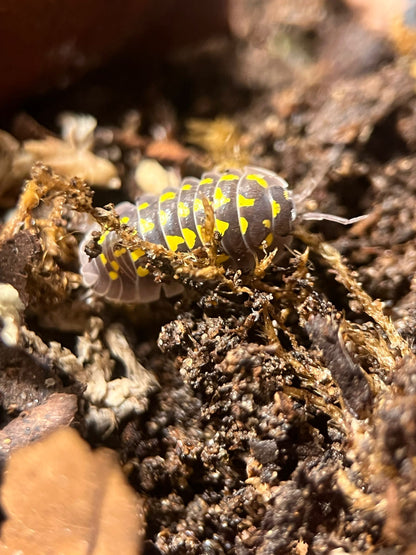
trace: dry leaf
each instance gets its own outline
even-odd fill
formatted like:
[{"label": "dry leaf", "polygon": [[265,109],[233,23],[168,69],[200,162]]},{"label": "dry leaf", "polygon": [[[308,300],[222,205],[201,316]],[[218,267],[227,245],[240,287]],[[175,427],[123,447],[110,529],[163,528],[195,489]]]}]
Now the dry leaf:
[{"label": "dry leaf", "polygon": [[162,140],[155,140],[148,145],[146,149],[146,156],[167,162],[173,163],[182,164],[191,156],[192,152],[175,140],[164,139]]},{"label": "dry leaf", "polygon": [[112,184],[111,188],[119,188],[120,182],[117,178],[117,171],[114,165],[109,161],[103,158],[97,156],[90,151],[84,148],[78,148],[73,144],[54,137],[49,136],[42,140],[30,140],[24,142],[24,149],[32,155],[33,162],[40,161],[51,167],[59,174],[68,177],[76,176],[86,180],[90,183],[97,185],[103,185]]},{"label": "dry leaf", "polygon": [[2,492],[2,508],[6,516],[2,529],[0,553],[31,555],[58,554],[136,555],[141,552],[140,548],[144,531],[144,520],[142,506],[137,496],[127,484],[113,452],[107,449],[102,449],[92,452],[88,444],[82,440],[74,430],[67,428],[56,432],[43,441],[18,450],[12,455],[5,474]]}]

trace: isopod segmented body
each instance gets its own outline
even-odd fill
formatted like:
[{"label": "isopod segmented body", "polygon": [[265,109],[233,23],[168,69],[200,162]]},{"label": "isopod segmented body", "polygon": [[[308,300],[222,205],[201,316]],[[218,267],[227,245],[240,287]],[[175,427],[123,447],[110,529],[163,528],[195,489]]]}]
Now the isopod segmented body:
[{"label": "isopod segmented body", "polygon": [[[193,178],[185,178],[178,189],[170,188],[158,195],[143,195],[135,204],[124,202],[115,207],[121,222],[137,229],[138,237],[155,244],[159,244],[172,251],[190,251],[203,245],[202,230],[206,217],[203,199],[207,199],[212,206],[221,252],[218,257],[218,262],[247,273],[254,269],[259,259],[276,249],[280,254],[291,239],[295,210],[286,181],[272,171],[248,167],[243,170],[230,170],[224,173],[205,173],[200,180]],[[98,241],[103,250],[96,258],[90,259],[84,251],[85,244],[91,237],[86,238],[80,246],[81,270],[85,284],[97,293],[113,301],[128,302],[149,302],[159,298],[162,285],[155,282],[146,267],[146,253],[140,249],[131,251],[121,246],[116,232],[104,231]],[[177,283],[163,285],[168,296],[179,292]]]}]

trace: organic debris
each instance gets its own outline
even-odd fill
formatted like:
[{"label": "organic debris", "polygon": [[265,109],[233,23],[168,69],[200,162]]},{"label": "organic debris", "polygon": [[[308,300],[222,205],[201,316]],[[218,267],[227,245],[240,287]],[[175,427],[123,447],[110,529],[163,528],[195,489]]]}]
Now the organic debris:
[{"label": "organic debris", "polygon": [[0,461],[3,463],[12,451],[40,440],[47,436],[59,428],[70,425],[74,418],[77,408],[77,397],[72,394],[61,394],[53,393],[41,404],[28,409],[22,413],[3,428],[0,433]]},{"label": "organic debris", "polygon": [[189,142],[202,148],[207,152],[211,166],[217,167],[220,171],[234,166],[243,167],[249,163],[250,159],[249,153],[243,142],[243,138],[235,123],[231,120],[225,117],[220,117],[213,121],[194,119],[188,120],[188,138]]},{"label": "organic debris", "polygon": [[94,132],[97,122],[92,116],[70,114],[66,113],[60,116],[63,139],[47,134],[39,138],[23,141],[22,146],[14,137],[1,130],[0,139],[0,203],[8,202],[2,198],[8,191],[21,183],[22,179],[28,177],[33,164],[37,162],[46,164],[62,175],[68,177],[77,176],[97,186],[116,188],[120,188],[120,181],[117,175],[117,169],[110,161],[96,155],[92,151],[94,144]]},{"label": "organic debris", "polygon": [[19,327],[21,316],[24,306],[20,299],[17,291],[9,284],[4,284],[0,284],[0,318],[3,324],[3,328],[0,334],[1,341],[7,346],[12,346],[17,344],[19,333]]},{"label": "organic debris", "polygon": [[[97,187],[74,174],[78,167],[35,164],[15,204],[17,173],[12,162],[22,146],[4,135],[9,154],[3,157],[2,206],[13,206],[0,231],[0,271],[3,291],[12,294],[1,303],[0,395],[5,438],[13,446],[20,442],[25,413],[30,425],[29,439],[42,436],[50,424],[68,426],[75,414],[74,395],[77,399],[76,425],[93,445],[107,444],[116,450],[133,487],[145,498],[146,554],[261,554],[414,553],[416,475],[414,445],[416,291],[415,202],[416,93],[411,56],[402,58],[390,36],[373,35],[346,4],[317,0],[311,3],[245,0],[232,6],[234,38],[188,51],[167,62],[158,78],[132,69],[128,89],[108,72],[100,88],[108,109],[99,128],[89,116],[68,118],[62,142],[106,159],[116,168],[121,190]],[[159,195],[165,186],[174,187],[185,174],[199,178],[204,171],[248,164],[277,171],[290,183],[297,212],[292,244],[274,265],[272,253],[262,259],[251,276],[221,265],[213,208],[205,201],[204,246],[189,252],[174,252],[138,238],[137,230],[122,221],[115,206],[124,199],[134,202],[140,193]],[[113,304],[89,291],[80,277],[78,244],[83,258],[102,255],[101,235],[116,232],[120,248],[144,250],[146,268],[157,283],[176,288],[177,296],[146,304]],[[32,141],[33,152],[52,144],[50,132],[26,120],[26,133],[14,133],[24,143]],[[53,405],[55,393],[72,402],[37,430],[30,419]],[[304,222],[305,212],[322,212],[345,218],[368,217],[349,227],[331,221]],[[57,121],[62,105],[72,105],[66,96],[33,114],[40,121]],[[85,81],[70,93],[82,99],[97,91],[97,83]],[[352,54],[363,44],[367,45],[358,58]],[[66,163],[65,150],[54,151]]]}]

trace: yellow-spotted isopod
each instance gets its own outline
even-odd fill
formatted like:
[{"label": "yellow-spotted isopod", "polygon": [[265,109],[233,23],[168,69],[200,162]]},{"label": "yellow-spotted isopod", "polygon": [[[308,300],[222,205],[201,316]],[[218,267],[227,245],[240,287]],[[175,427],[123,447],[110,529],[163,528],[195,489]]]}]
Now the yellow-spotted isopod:
[{"label": "yellow-spotted isopod", "polygon": [[[231,169],[224,173],[211,172],[203,174],[201,179],[190,177],[183,179],[179,188],[169,188],[158,195],[143,195],[136,203],[122,202],[115,207],[121,222],[135,228],[140,238],[175,252],[191,251],[203,245],[202,230],[206,216],[203,199],[207,199],[212,206],[221,255],[217,258],[221,263],[245,273],[251,272],[265,255],[276,250],[279,255],[291,241],[294,220],[296,216],[294,203],[286,181],[271,171],[258,168],[247,167],[242,170]],[[159,299],[162,286],[168,296],[176,294],[182,289],[178,283],[165,284],[155,283],[146,265],[146,253],[141,249],[129,250],[121,246],[117,232],[105,230],[97,241],[102,250],[96,258],[90,258],[85,251],[85,246],[91,239],[91,234],[87,235],[80,247],[81,273],[85,284],[97,294],[113,301],[126,302],[150,302]],[[327,219],[344,224],[356,221],[320,214],[308,214],[305,219]]]}]

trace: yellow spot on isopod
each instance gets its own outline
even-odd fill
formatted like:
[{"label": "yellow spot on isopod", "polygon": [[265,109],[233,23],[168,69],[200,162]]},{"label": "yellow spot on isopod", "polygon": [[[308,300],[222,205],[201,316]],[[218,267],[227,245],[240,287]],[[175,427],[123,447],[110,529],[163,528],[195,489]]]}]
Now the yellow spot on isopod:
[{"label": "yellow spot on isopod", "polygon": [[247,175],[247,179],[249,179],[255,181],[261,186],[265,188],[268,188],[268,184],[266,180],[261,176],[256,174],[249,174],[251,175]]},{"label": "yellow spot on isopod", "polygon": [[272,208],[273,218],[274,218],[280,213],[281,207],[279,203],[277,201],[273,200],[272,201]]},{"label": "yellow spot on isopod", "polygon": [[243,234],[243,236],[246,232],[248,227],[248,222],[246,218],[242,217],[240,219],[240,227]]},{"label": "yellow spot on isopod", "polygon": [[140,221],[140,226],[143,233],[147,233],[153,230],[155,226],[154,222],[146,220],[147,219],[141,218]]},{"label": "yellow spot on isopod", "polygon": [[193,205],[194,212],[197,212],[203,210],[204,208],[202,199],[198,198],[197,197],[194,201],[194,207]]},{"label": "yellow spot on isopod", "polygon": [[102,245],[104,242],[109,233],[109,230],[105,230],[97,242],[100,245]]},{"label": "yellow spot on isopod", "polygon": [[181,218],[185,218],[190,214],[190,210],[188,206],[184,203],[183,202],[179,202],[178,205],[178,216]]},{"label": "yellow spot on isopod", "polygon": [[103,254],[105,253],[101,253],[99,256],[100,259],[103,265],[106,265],[107,263],[107,259],[105,255]]},{"label": "yellow spot on isopod", "polygon": [[175,199],[176,195],[176,193],[172,191],[168,191],[168,192],[162,194],[159,199],[160,203],[162,203],[168,200],[172,200]]},{"label": "yellow spot on isopod", "polygon": [[247,198],[240,194],[238,195],[238,199],[237,201],[238,207],[245,207],[254,206],[255,200],[257,199],[251,198]]},{"label": "yellow spot on isopod", "polygon": [[227,230],[229,227],[229,223],[218,219],[215,219],[215,224],[216,228],[221,235],[224,235]]},{"label": "yellow spot on isopod", "polygon": [[192,230],[188,228],[183,228],[182,231],[183,236],[189,249],[193,249],[194,246],[196,241],[196,233]]},{"label": "yellow spot on isopod", "polygon": [[230,202],[230,198],[226,197],[220,187],[216,187],[214,194],[214,199],[213,206],[214,210],[217,210],[222,206]]},{"label": "yellow spot on isopod", "polygon": [[197,231],[199,236],[201,239],[202,241],[202,225],[197,225],[196,228],[197,226]]},{"label": "yellow spot on isopod", "polygon": [[290,198],[290,194],[288,190],[284,189],[283,191],[283,195],[286,200],[289,200]]},{"label": "yellow spot on isopod", "polygon": [[219,181],[231,181],[237,179],[239,179],[239,176],[234,174],[226,174],[222,176]]},{"label": "yellow spot on isopod", "polygon": [[120,220],[121,223],[123,224],[127,224],[130,220],[131,219],[127,216],[123,217]]},{"label": "yellow spot on isopod", "polygon": [[136,249],[131,253],[131,257],[133,261],[134,263],[146,253],[141,249]]},{"label": "yellow spot on isopod", "polygon": [[192,188],[192,185],[190,184],[186,184],[182,186],[182,190],[184,191],[193,189]]},{"label": "yellow spot on isopod", "polygon": [[270,233],[266,236],[265,241],[267,246],[270,247],[271,243],[272,245],[273,239],[274,238],[272,233]]},{"label": "yellow spot on isopod", "polygon": [[119,276],[117,272],[115,271],[110,271],[109,274],[110,279],[114,281],[115,280],[117,280]]},{"label": "yellow spot on isopod", "polygon": [[216,263],[220,265],[227,261],[230,257],[226,254],[224,253],[222,254],[217,256],[216,259]]},{"label": "yellow spot on isopod", "polygon": [[266,219],[262,221],[263,225],[267,228],[270,229],[271,227],[271,221],[268,219]]},{"label": "yellow spot on isopod", "polygon": [[126,248],[122,247],[124,248],[116,249],[113,252],[115,257],[117,257],[117,258],[121,256],[125,253],[126,253]]},{"label": "yellow spot on isopod", "polygon": [[213,179],[211,178],[205,178],[201,180],[199,184],[202,185],[204,185],[213,183]]},{"label": "yellow spot on isopod", "polygon": [[167,223],[168,219],[167,214],[165,211],[161,210],[159,212],[159,219],[162,226],[165,226]]},{"label": "yellow spot on isopod", "polygon": [[110,262],[111,267],[116,271],[118,271],[120,267],[118,263],[114,260]]},{"label": "yellow spot on isopod", "polygon": [[175,252],[178,248],[179,245],[184,243],[185,242],[183,238],[179,236],[175,236],[167,235],[165,238],[169,249]]},{"label": "yellow spot on isopod", "polygon": [[140,266],[136,269],[137,276],[138,275],[140,277],[144,277],[149,274],[149,270],[147,268]]},{"label": "yellow spot on isopod", "polygon": [[148,202],[145,202],[141,203],[138,207],[139,210],[143,210],[147,208],[148,206],[149,208],[149,204]]}]

